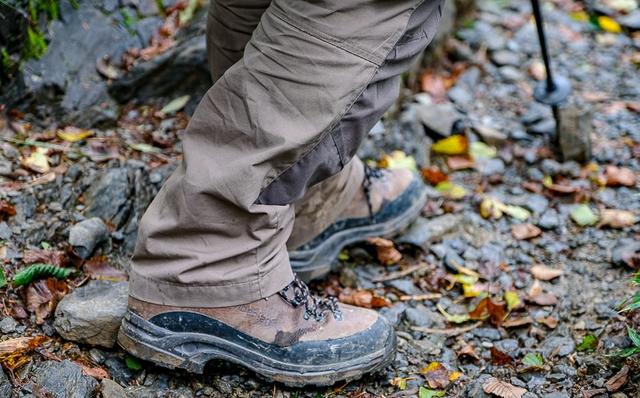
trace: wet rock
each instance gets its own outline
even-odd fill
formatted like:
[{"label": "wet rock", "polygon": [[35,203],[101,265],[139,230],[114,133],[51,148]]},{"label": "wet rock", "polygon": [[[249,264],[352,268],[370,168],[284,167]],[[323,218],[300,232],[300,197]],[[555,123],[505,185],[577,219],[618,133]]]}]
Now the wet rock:
[{"label": "wet rock", "polygon": [[561,225],[561,220],[559,215],[557,211],[553,209],[548,209],[541,217],[537,224],[541,228],[547,230],[554,229]]},{"label": "wet rock", "polygon": [[398,239],[398,243],[406,243],[416,245],[427,251],[430,243],[441,240],[444,235],[451,232],[457,228],[462,221],[462,215],[446,214],[441,216],[429,219],[421,217],[416,220],[411,226],[407,232]]},{"label": "wet rock", "polygon": [[9,334],[15,332],[18,325],[18,323],[11,317],[4,317],[0,322],[0,331],[4,334]]},{"label": "wet rock", "polygon": [[462,119],[462,116],[451,103],[446,102],[441,104],[432,103],[426,104],[422,104],[416,108],[418,118],[427,129],[428,131],[444,137],[451,135],[454,124],[458,121]]},{"label": "wet rock", "polygon": [[401,279],[396,279],[385,282],[385,285],[396,289],[407,295],[415,295],[423,293],[419,288],[417,288],[411,279],[403,278]]},{"label": "wet rock", "polygon": [[84,214],[88,217],[98,217],[105,221],[110,222],[119,227],[127,220],[125,218],[128,214],[129,208],[128,203],[128,199],[131,193],[131,185],[128,178],[128,173],[126,168],[113,168],[103,172],[84,194],[85,202],[87,208]]},{"label": "wet rock", "polygon": [[442,316],[436,312],[428,308],[421,304],[419,304],[414,308],[410,308],[406,309],[405,314],[405,318],[411,325],[430,328],[435,327],[442,326],[443,323]]},{"label": "wet rock", "polygon": [[499,331],[493,328],[478,328],[473,331],[473,335],[474,335],[479,338],[484,339],[495,341],[500,340],[501,336]]},{"label": "wet rock", "polygon": [[85,286],[79,288],[63,298],[56,309],[54,327],[59,334],[66,339],[77,342],[110,348],[115,344],[117,333],[126,310],[128,293],[128,282],[91,281]]},{"label": "wet rock", "polygon": [[12,235],[12,232],[10,228],[7,223],[3,221],[4,222],[0,222],[0,240],[9,241]]},{"label": "wet rock", "polygon": [[491,58],[492,62],[498,66],[503,66],[507,65],[516,67],[519,66],[521,62],[519,54],[506,50],[499,50],[501,51],[496,51],[491,54]]},{"label": "wet rock", "polygon": [[482,161],[477,161],[477,167],[481,174],[487,176],[503,174],[505,170],[505,164],[503,160],[499,158],[493,158],[495,159],[490,159]]},{"label": "wet rock", "polygon": [[568,337],[564,337],[554,336],[546,339],[543,343],[542,350],[544,357],[548,359],[555,355],[562,357],[569,355],[575,351],[575,344],[573,340]]},{"label": "wet rock", "polygon": [[380,310],[380,315],[384,317],[389,323],[395,327],[399,325],[403,315],[407,308],[406,304],[399,302],[390,307],[386,307]]},{"label": "wet rock", "polygon": [[504,339],[506,340],[501,340],[496,342],[495,344],[497,348],[504,352],[512,353],[512,355],[519,348],[519,344],[517,340],[513,339]]},{"label": "wet rock", "polygon": [[93,397],[98,386],[97,381],[91,377],[84,375],[81,368],[74,363],[68,360],[64,360],[59,362],[53,361],[46,361],[38,365],[33,372],[33,378],[35,383],[41,388],[43,393],[47,393],[56,398],[88,398]]},{"label": "wet rock", "polygon": [[499,68],[498,72],[502,79],[506,82],[511,83],[515,83],[520,81],[524,79],[523,73],[518,69],[512,66],[503,66]]},{"label": "wet rock", "polygon": [[70,228],[69,237],[69,242],[73,247],[76,253],[83,259],[89,258],[98,244],[108,239],[109,233],[107,227],[101,219],[96,217],[94,217],[76,224]]},{"label": "wet rock", "polygon": [[106,367],[113,380],[119,383],[124,385],[128,384],[129,380],[134,376],[133,372],[128,368],[124,362],[115,356],[111,356],[105,360],[103,365]]},{"label": "wet rock", "polygon": [[470,88],[457,84],[449,90],[447,94],[450,100],[452,101],[462,108],[462,110],[466,110],[472,103],[474,99],[474,96]]},{"label": "wet rock", "polygon": [[1,367],[0,370],[0,397],[7,397],[7,398],[11,396],[12,386],[9,379],[8,378],[4,373]]},{"label": "wet rock", "polygon": [[625,16],[617,17],[616,19],[622,26],[631,30],[640,30],[640,10],[636,10]]},{"label": "wet rock", "polygon": [[101,383],[100,390],[103,398],[129,398],[124,388],[117,383],[112,380],[104,379]]}]

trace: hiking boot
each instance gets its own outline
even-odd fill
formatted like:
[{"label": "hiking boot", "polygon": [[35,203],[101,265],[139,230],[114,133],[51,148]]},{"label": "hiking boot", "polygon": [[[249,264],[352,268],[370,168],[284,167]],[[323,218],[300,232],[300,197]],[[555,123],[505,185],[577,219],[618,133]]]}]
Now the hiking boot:
[{"label": "hiking boot", "polygon": [[270,380],[296,387],[307,385],[326,386],[341,380],[354,380],[366,373],[384,368],[394,357],[396,342],[394,330],[377,312],[338,303],[333,297],[322,299],[312,296],[304,282],[296,278],[291,284],[272,296],[244,305],[216,308],[189,308],[152,304],[129,297],[129,306],[118,335],[118,343],[132,355],[164,367],[185,369],[197,373],[202,373],[207,362],[218,359],[229,361],[243,366]]},{"label": "hiking boot", "polygon": [[420,178],[407,169],[376,169],[365,166],[365,177],[361,188],[352,201],[333,223],[311,240],[289,251],[289,255],[292,268],[299,277],[306,281],[324,276],[336,265],[339,252],[347,245],[376,236],[387,237],[393,236],[407,227],[419,214],[426,202],[426,189]]}]

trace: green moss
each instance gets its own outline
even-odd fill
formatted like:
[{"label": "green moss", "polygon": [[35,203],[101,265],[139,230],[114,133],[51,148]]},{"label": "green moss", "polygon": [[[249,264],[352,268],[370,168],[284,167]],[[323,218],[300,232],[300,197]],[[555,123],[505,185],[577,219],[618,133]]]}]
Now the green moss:
[{"label": "green moss", "polygon": [[32,28],[30,25],[27,30],[27,38],[23,52],[23,59],[39,59],[46,53],[47,49],[47,44],[42,33],[36,28]]}]

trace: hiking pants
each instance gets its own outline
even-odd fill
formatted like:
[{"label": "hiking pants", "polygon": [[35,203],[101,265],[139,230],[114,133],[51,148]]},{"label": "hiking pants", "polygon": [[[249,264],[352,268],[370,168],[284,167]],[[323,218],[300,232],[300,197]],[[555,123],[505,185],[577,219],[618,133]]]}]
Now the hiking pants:
[{"label": "hiking pants", "polygon": [[444,0],[212,0],[208,16],[207,41],[213,84],[201,100],[183,136],[183,161],[168,179],[141,219],[130,275],[130,295],[151,303],[181,306],[218,307],[244,304],[273,295],[294,280],[286,250],[309,240],[332,221],[354,196],[363,178],[363,164],[354,154],[364,137],[398,97],[401,74],[409,69],[435,34]]}]

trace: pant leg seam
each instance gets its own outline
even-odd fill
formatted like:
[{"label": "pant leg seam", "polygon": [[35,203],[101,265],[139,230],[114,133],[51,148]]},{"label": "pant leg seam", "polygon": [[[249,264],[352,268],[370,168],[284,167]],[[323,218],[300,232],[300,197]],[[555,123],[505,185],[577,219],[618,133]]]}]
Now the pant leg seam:
[{"label": "pant leg seam", "polygon": [[[191,283],[181,283],[156,279],[145,276],[137,272],[132,271],[130,276],[133,278],[138,278],[146,280],[159,285],[166,285],[170,286],[187,288],[192,287],[226,287],[241,286],[251,284],[260,284],[260,278],[256,278],[248,281],[237,282],[219,283],[213,284]],[[274,271],[278,269],[278,267],[275,267],[260,276],[264,278],[268,276]]]}]

